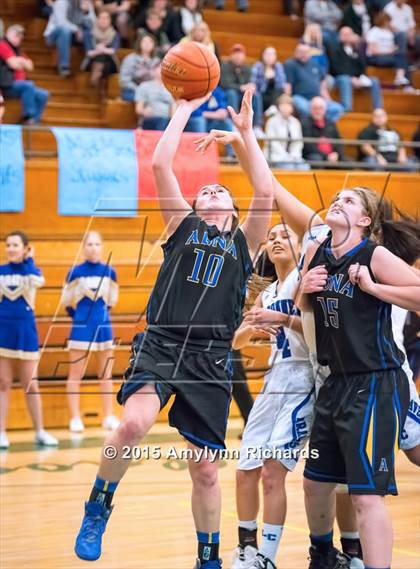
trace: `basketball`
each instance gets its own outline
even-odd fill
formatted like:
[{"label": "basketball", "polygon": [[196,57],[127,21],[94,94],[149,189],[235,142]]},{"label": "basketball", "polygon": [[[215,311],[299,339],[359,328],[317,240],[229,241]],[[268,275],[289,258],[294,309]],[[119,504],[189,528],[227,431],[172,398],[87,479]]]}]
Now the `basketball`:
[{"label": "basketball", "polygon": [[219,82],[220,74],[220,65],[215,55],[206,47],[202,44],[192,41],[179,44],[170,49],[164,58],[161,64],[162,80],[165,86],[175,99],[184,99],[189,100],[202,97],[215,88]]}]

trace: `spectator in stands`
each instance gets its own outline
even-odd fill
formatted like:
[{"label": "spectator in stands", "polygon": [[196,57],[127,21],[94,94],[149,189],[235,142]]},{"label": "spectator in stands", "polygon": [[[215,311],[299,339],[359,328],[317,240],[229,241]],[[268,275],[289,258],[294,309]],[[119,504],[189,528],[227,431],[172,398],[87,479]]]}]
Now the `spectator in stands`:
[{"label": "spectator in stands", "polygon": [[96,22],[89,30],[85,32],[84,41],[86,56],[81,67],[83,71],[87,70],[91,71],[91,75],[90,82],[92,86],[97,87],[102,98],[105,97],[107,85],[107,79],[109,75],[117,72],[118,68],[118,61],[116,53],[120,46],[120,38],[118,33],[112,25],[111,14],[107,11],[101,11],[98,15]]},{"label": "spectator in stands", "polygon": [[304,12],[305,24],[314,23],[318,23],[321,27],[325,44],[328,48],[328,44],[337,41],[337,32],[343,15],[341,10],[333,0],[306,0],[304,7]]},{"label": "spectator in stands", "polygon": [[158,12],[152,9],[147,9],[145,16],[145,23],[144,27],[139,27],[136,34],[142,34],[147,33],[151,35],[155,38],[157,49],[157,55],[162,58],[169,49],[170,49],[171,45],[168,37],[163,28],[163,22]]},{"label": "spectator in stands", "polygon": [[[245,47],[241,44],[234,44],[231,49],[229,59],[221,63],[221,75],[220,86],[224,89],[226,96],[228,105],[232,107],[238,113],[244,92],[249,88],[255,88],[255,84],[251,82],[251,66],[246,63],[246,54]],[[252,102],[254,113],[254,130],[260,139],[263,135],[262,127],[263,125],[263,114],[262,97],[259,92],[254,92]]]},{"label": "spectator in stands", "polygon": [[328,58],[325,49],[324,49],[322,32],[321,28],[319,24],[308,24],[305,28],[304,33],[301,39],[300,38],[300,43],[308,45],[311,49],[311,59],[317,62],[322,70],[323,74],[327,75],[329,65]]},{"label": "spectator in stands", "polygon": [[360,54],[359,47],[359,42],[360,38],[354,33],[350,27],[342,27],[339,33],[339,43],[331,47],[329,51],[330,72],[339,91],[340,95],[340,101],[344,108],[345,112],[350,112],[353,107],[353,89],[369,89],[371,93],[372,104],[373,110],[383,106],[380,82],[376,77],[365,75],[366,67],[365,62]]},{"label": "spectator in stands", "polygon": [[283,140],[274,141],[265,143],[264,151],[266,156],[272,167],[294,170],[310,170],[309,165],[303,160],[302,155],[303,144],[302,140],[302,129],[299,120],[293,116],[293,103],[292,98],[288,95],[284,94],[279,97],[277,104],[278,111],[268,119],[265,128],[265,133],[267,138],[278,138]]},{"label": "spectator in stands", "polygon": [[343,106],[339,103],[332,101],[327,88],[325,76],[321,69],[316,61],[311,60],[311,52],[310,47],[304,44],[298,44],[295,50],[294,57],[285,62],[285,69],[287,80],[285,92],[292,95],[295,109],[302,118],[310,114],[310,105],[312,98],[321,96],[325,99],[327,111],[327,120],[336,122],[344,112]]},{"label": "spectator in stands", "polygon": [[92,25],[95,20],[95,14],[92,3],[88,0],[81,0],[74,3],[69,0],[55,0],[51,5],[52,10],[44,33],[44,37],[48,46],[54,46],[57,48],[58,60],[58,73],[64,77],[71,75],[70,61],[71,57],[71,47],[73,43],[83,45],[83,33]]},{"label": "spectator in stands", "polygon": [[129,14],[131,6],[130,0],[95,0],[95,5],[97,13],[104,12],[104,11],[110,13],[112,24],[118,32],[120,37],[125,41],[128,40],[129,34],[129,26],[128,26],[130,17]]},{"label": "spectator in stands", "polygon": [[138,126],[146,130],[165,130],[175,109],[175,102],[168,90],[164,86],[161,79],[161,73],[160,62],[156,62],[153,71],[153,79],[151,80],[142,82],[136,89],[135,96],[135,108],[138,119]]},{"label": "spectator in stands", "polygon": [[404,86],[410,83],[409,79],[406,77],[407,67],[407,58],[406,45],[404,45],[404,40],[401,34],[394,35],[390,27],[391,19],[387,13],[383,12],[379,12],[375,17],[375,26],[370,29],[366,35],[367,48],[366,51],[368,64],[373,66],[382,67],[392,67],[396,69],[396,73],[394,83],[397,86]]},{"label": "spectator in stands", "polygon": [[0,40],[3,39],[4,33],[4,24],[2,19],[0,17]]},{"label": "spectator in stands", "polygon": [[404,0],[392,0],[385,6],[384,11],[390,16],[391,20],[390,24],[391,30],[397,35],[401,33],[402,37],[401,41],[406,43],[415,48],[417,42],[417,52],[420,41],[418,34],[416,37],[416,22],[414,17],[413,8]]},{"label": "spectator in stands", "polygon": [[134,102],[136,88],[144,81],[152,80],[154,75],[153,70],[161,60],[155,56],[156,48],[156,43],[154,37],[149,34],[143,34],[138,37],[136,41],[136,47],[135,51],[129,54],[123,59],[120,70],[119,77],[121,92],[121,98],[126,101],[130,102]]},{"label": "spectator in stands", "polygon": [[319,142],[304,142],[303,157],[309,161],[325,161],[332,165],[345,160],[341,144],[334,143],[332,139],[340,139],[340,135],[334,122],[328,121],[326,114],[327,105],[325,100],[321,97],[316,97],[311,100],[310,107],[310,116],[305,118],[302,122],[302,130],[304,138],[317,138]]},{"label": "spectator in stands", "polygon": [[350,27],[358,36],[365,37],[372,25],[373,18],[370,9],[365,0],[352,0],[344,11],[343,15],[342,26]]},{"label": "spectator in stands", "polygon": [[[185,129],[188,132],[209,132],[213,129],[221,130],[233,132],[233,123],[229,116],[227,109],[227,99],[224,91],[219,85],[213,92],[210,98],[192,113]],[[229,145],[225,146],[227,156],[232,157],[234,156],[233,148]]]},{"label": "spectator in stands", "polygon": [[264,49],[261,55],[261,59],[254,64],[252,68],[251,81],[256,87],[256,91],[262,98],[263,110],[269,112],[277,112],[276,103],[279,96],[284,92],[286,81],[286,76],[283,66],[278,60],[277,52],[274,47],[270,46]]},{"label": "spectator in stands", "polygon": [[22,107],[22,123],[27,124],[35,124],[40,121],[49,97],[48,91],[35,86],[34,82],[26,80],[26,72],[33,71],[34,67],[32,60],[22,52],[21,47],[24,35],[24,27],[18,24],[15,24],[8,27],[6,34],[4,39],[0,41],[0,88],[5,99],[12,98],[17,98],[21,99]]},{"label": "spectator in stands", "polygon": [[197,0],[184,0],[184,6],[181,7],[178,12],[179,24],[183,36],[188,35],[191,31],[194,26],[199,24],[203,21],[203,17],[200,10],[199,1]]},{"label": "spectator in stands", "polygon": [[359,133],[358,139],[362,141],[378,141],[378,145],[373,145],[367,142],[359,147],[359,160],[376,166],[375,170],[381,170],[386,169],[389,164],[400,164],[406,170],[412,170],[417,168],[417,161],[408,157],[405,148],[399,145],[401,138],[398,132],[388,124],[388,116],[385,110],[378,108],[373,111],[371,123]]},{"label": "spectator in stands", "polygon": [[38,15],[43,18],[48,19],[52,11],[52,8],[53,0],[39,0],[37,1],[38,9]]},{"label": "spectator in stands", "polygon": [[[236,0],[236,4],[238,12],[247,12],[249,5],[248,0]],[[223,10],[225,5],[225,0],[214,0],[214,3],[216,10]]]},{"label": "spectator in stands", "polygon": [[181,28],[181,24],[178,10],[175,11],[171,6],[169,0],[152,0],[148,3],[146,8],[140,8],[137,15],[134,16],[135,27],[146,27],[146,19],[148,11],[151,10],[158,14],[161,20],[161,30],[166,34],[168,41],[172,44],[178,43],[184,35]]},{"label": "spectator in stands", "polygon": [[283,0],[283,10],[285,14],[289,16],[293,20],[297,20],[302,12],[304,4],[304,0]]},{"label": "spectator in stands", "polygon": [[220,61],[220,57],[217,45],[216,45],[211,36],[210,28],[204,21],[199,24],[193,26],[189,34],[180,40],[181,42],[194,41],[201,43],[206,46],[209,50],[213,52]]}]

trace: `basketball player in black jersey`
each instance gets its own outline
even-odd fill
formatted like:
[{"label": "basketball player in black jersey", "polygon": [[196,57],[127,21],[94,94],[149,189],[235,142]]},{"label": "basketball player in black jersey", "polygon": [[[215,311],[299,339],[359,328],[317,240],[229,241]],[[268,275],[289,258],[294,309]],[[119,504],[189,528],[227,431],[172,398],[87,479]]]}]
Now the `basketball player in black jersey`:
[{"label": "basketball player in black jersey", "polygon": [[[123,418],[118,429],[108,437],[104,445],[116,448],[117,455],[112,461],[103,454],[94,487],[85,508],[85,516],[75,546],[76,554],[83,559],[94,560],[100,558],[102,534],[112,509],[111,500],[116,487],[129,466],[129,460],[122,458],[122,447],[137,445],[154,423],[159,412],[174,393],[175,399],[169,413],[169,421],[187,441],[192,450],[225,448],[224,441],[231,394],[231,339],[240,323],[247,281],[252,269],[252,259],[265,239],[271,218],[272,196],[271,176],[252,130],[252,95],[249,90],[244,96],[240,115],[231,111],[232,118],[243,139],[252,161],[249,177],[255,193],[243,224],[239,225],[238,212],[230,192],[226,187],[214,183],[200,189],[192,206],[185,201],[172,168],[172,163],[183,131],[191,113],[206,100],[181,101],[169,125],[158,143],[153,158],[153,168],[162,214],[167,225],[168,241],[163,245],[164,259],[147,307],[147,326],[145,333],[135,338],[130,363],[117,399],[124,405]],[[195,568],[218,569],[222,566],[218,553],[221,500],[217,476],[218,462],[202,458],[189,461],[189,469],[193,484],[192,507],[198,542],[198,558]]]},{"label": "basketball player in black jersey", "polygon": [[[367,209],[371,217],[370,238],[383,244],[404,260],[417,258],[420,252],[418,227],[413,220],[404,216],[395,220],[387,204],[376,193],[366,189],[361,189]],[[332,567],[347,567],[347,563],[333,546],[332,533],[321,534],[317,521],[324,511],[323,494],[318,501],[313,493],[313,485],[305,483],[306,488],[308,517],[311,521],[311,569],[328,569]],[[322,219],[313,211],[286,190],[273,176],[274,194],[277,206],[284,219],[298,232],[304,232],[312,225],[322,223]],[[361,553],[360,544],[355,536],[358,528],[347,495],[340,493],[337,497],[337,518],[341,530],[343,551],[352,558],[350,566],[359,567],[360,563],[353,557],[359,557]],[[232,144],[240,160],[241,165],[246,173],[249,163],[248,159],[243,150],[243,143],[237,133],[230,133],[216,130],[197,141],[197,149],[203,151],[214,141],[224,144]],[[414,460],[410,450],[404,450],[409,459],[417,464],[418,460]],[[419,273],[412,269],[415,281],[419,284]],[[346,235],[354,237],[354,231],[347,231]],[[313,333],[308,329],[308,341]],[[320,242],[312,247],[312,254]],[[311,349],[315,350],[315,340]],[[417,452],[417,447],[411,450]]]},{"label": "basketball player in black jersey", "polygon": [[334,515],[334,488],[337,483],[347,483],[356,512],[363,548],[365,567],[369,569],[388,569],[391,563],[392,547],[392,526],[382,498],[388,494],[397,494],[394,470],[395,455],[398,450],[402,426],[405,420],[409,399],[407,378],[401,369],[402,356],[393,340],[390,313],[392,303],[410,310],[419,310],[418,277],[409,266],[385,248],[377,245],[384,225],[379,194],[369,189],[358,187],[339,192],[328,211],[326,220],[332,232],[321,245],[315,244],[308,251],[303,269],[302,294],[299,304],[301,310],[313,310],[315,317],[317,356],[320,364],[329,366],[331,374],[319,392],[309,450],[317,449],[320,458],[308,460],[305,469],[305,495],[311,535],[317,536],[319,543],[325,542],[324,550],[311,548],[311,567],[334,567],[327,558],[331,546]]}]

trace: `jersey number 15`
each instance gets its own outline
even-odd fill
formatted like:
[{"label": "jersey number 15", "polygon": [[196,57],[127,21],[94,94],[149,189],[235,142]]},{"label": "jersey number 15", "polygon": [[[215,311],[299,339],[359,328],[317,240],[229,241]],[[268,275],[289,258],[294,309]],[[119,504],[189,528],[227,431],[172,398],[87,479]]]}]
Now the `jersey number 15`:
[{"label": "jersey number 15", "polygon": [[317,300],[321,305],[324,317],[324,326],[327,327],[331,326],[337,329],[339,328],[339,324],[338,307],[339,300],[335,298],[331,298],[317,297]]}]

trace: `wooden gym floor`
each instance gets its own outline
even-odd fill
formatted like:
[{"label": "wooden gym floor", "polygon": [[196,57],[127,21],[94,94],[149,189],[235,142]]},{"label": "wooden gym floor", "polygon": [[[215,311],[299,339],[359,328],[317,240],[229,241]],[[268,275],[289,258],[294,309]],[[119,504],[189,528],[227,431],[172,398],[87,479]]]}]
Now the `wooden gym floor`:
[{"label": "wooden gym floor", "polygon": [[[114,510],[105,535],[102,559],[92,564],[79,560],[73,552],[74,540],[82,518],[83,502],[88,496],[96,471],[103,438],[103,430],[90,428],[81,436],[71,436],[65,431],[56,431],[62,444],[58,450],[37,450],[32,443],[32,432],[26,431],[9,433],[12,444],[8,452],[0,452],[0,569],[78,569],[88,567],[100,569],[193,569],[196,544],[189,502],[190,485],[186,461],[172,459],[144,460],[133,463],[116,493]],[[419,495],[420,483],[419,471],[400,452],[397,463],[399,497],[386,499],[394,521],[395,539],[393,569],[419,569],[420,503]],[[285,531],[277,559],[279,569],[305,569],[308,542],[301,485],[303,467],[301,462],[288,479],[289,508]],[[231,460],[221,464],[220,477],[223,492],[222,535],[221,552],[226,569],[230,568],[231,553],[236,544],[236,522],[234,493],[235,461]],[[160,446],[163,455],[175,447],[178,451],[185,447],[175,431],[163,424],[156,424],[145,443],[152,449]],[[239,448],[240,420],[230,422],[227,446],[231,449]]]}]

